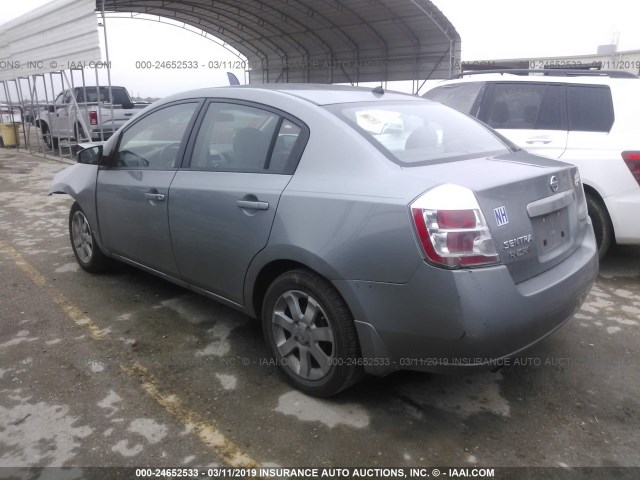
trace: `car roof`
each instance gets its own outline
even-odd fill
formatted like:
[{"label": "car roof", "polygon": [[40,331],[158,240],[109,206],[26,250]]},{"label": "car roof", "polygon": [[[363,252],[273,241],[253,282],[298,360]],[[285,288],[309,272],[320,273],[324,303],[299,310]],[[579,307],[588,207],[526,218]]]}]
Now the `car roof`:
[{"label": "car roof", "polygon": [[171,101],[196,97],[221,97],[230,96],[242,98],[243,93],[249,92],[262,93],[266,96],[273,95],[287,95],[305,100],[316,105],[325,105],[342,103],[399,100],[404,101],[423,100],[419,97],[394,91],[385,91],[379,87],[373,88],[347,86],[343,85],[312,84],[280,84],[249,85],[237,86],[214,87],[189,91],[174,95],[164,100]]},{"label": "car roof", "polygon": [[522,75],[507,73],[479,73],[455,79],[444,80],[433,86],[463,83],[492,82],[500,81],[517,82],[536,82],[555,83],[578,84],[608,85],[617,84],[633,84],[639,79],[630,77],[626,78],[616,78],[604,76],[585,75],[565,76],[539,75]]}]

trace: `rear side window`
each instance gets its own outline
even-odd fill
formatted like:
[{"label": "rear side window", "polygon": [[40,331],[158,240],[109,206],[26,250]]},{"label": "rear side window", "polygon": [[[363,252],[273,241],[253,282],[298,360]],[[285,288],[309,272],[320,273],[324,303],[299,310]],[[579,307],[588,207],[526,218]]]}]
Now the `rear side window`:
[{"label": "rear side window", "polygon": [[200,127],[194,146],[190,165],[192,169],[236,172],[291,174],[300,156],[305,137],[302,127],[274,112],[247,105],[215,102],[210,104]]},{"label": "rear side window", "polygon": [[441,103],[464,113],[470,114],[475,116],[481,95],[483,93],[485,84],[482,82],[474,82],[472,83],[462,83],[436,87],[425,94],[424,98]]},{"label": "rear side window", "polygon": [[275,141],[270,161],[268,167],[269,171],[276,173],[288,173],[291,169],[292,163],[297,155],[298,146],[300,145],[301,136],[303,133],[300,127],[287,119],[283,119],[281,126]]},{"label": "rear side window", "polygon": [[369,140],[391,160],[404,166],[416,166],[445,161],[452,161],[504,153],[509,151],[508,147],[488,129],[470,117],[438,103],[423,101],[403,102],[343,104],[332,105],[325,107],[344,120]]},{"label": "rear side window", "polygon": [[575,131],[609,132],[611,128],[614,120],[614,115],[611,94],[609,87],[605,86],[593,86],[567,85],[567,99],[569,123],[569,129]]},{"label": "rear side window", "polygon": [[562,106],[564,102],[564,88],[560,85],[549,85],[547,89],[539,112],[537,116],[534,128],[536,129],[557,130],[566,130],[562,125]]},{"label": "rear side window", "polygon": [[558,85],[552,85],[540,83],[520,83],[498,83],[494,85],[492,96],[487,108],[483,108],[480,118],[492,127],[498,129],[542,129],[557,130],[561,129],[562,87]]}]

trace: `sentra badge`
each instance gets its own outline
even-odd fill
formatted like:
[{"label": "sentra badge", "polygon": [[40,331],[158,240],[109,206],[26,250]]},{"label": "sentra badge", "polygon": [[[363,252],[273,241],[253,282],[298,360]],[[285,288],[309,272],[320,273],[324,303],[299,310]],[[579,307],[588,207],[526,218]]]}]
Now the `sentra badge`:
[{"label": "sentra badge", "polygon": [[531,243],[533,239],[532,234],[527,234],[529,235],[525,235],[505,241],[503,243],[504,249],[514,248],[515,247]]},{"label": "sentra badge", "polygon": [[510,259],[517,258],[526,255],[530,254],[532,252],[532,248],[531,244],[533,240],[533,236],[530,234],[528,234],[508,240],[503,242],[504,249],[509,250],[508,254]]}]

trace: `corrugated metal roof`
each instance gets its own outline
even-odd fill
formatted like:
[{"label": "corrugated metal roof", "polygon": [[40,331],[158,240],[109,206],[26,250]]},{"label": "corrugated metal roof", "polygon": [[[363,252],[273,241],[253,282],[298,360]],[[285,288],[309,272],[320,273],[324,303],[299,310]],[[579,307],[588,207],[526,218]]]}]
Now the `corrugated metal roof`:
[{"label": "corrugated metal roof", "polygon": [[19,77],[69,68],[69,62],[99,62],[101,58],[97,20],[95,13],[95,0],[56,0],[3,25],[0,34],[0,62],[5,66],[0,69],[0,80],[12,80]]},{"label": "corrugated metal roof", "polygon": [[[179,1],[151,0],[104,0],[105,10],[111,12],[143,13],[174,19],[196,27],[226,42],[249,60],[251,83],[286,82],[349,83],[446,78],[452,73],[453,65],[459,63],[461,47],[460,37],[451,23],[429,0],[194,0]],[[102,8],[102,0],[96,0],[96,8]]]}]

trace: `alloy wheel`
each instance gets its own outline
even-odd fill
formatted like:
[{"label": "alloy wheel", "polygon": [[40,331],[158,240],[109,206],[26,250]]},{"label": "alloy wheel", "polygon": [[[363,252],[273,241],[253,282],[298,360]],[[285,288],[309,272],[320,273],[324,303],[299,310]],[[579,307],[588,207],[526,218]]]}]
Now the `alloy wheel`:
[{"label": "alloy wheel", "polygon": [[94,247],[90,227],[87,219],[81,211],[76,211],[73,216],[72,221],[72,238],[74,250],[76,251],[80,260],[84,263],[89,263],[92,259]]},{"label": "alloy wheel", "polygon": [[307,293],[295,290],[288,290],[277,299],[273,310],[272,323],[272,330],[276,348],[283,366],[305,380],[319,380],[328,375],[333,365],[335,346],[334,332],[323,309],[313,297]]}]

